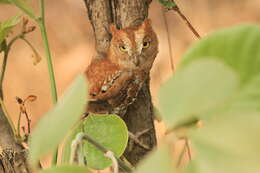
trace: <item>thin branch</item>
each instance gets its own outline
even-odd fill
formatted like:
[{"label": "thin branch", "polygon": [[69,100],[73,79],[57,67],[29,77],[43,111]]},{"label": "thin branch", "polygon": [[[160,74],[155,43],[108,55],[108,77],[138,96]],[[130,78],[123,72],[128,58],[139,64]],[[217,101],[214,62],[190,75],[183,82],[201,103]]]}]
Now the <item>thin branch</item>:
[{"label": "thin branch", "polygon": [[188,157],[190,162],[191,158],[192,160],[191,152],[189,144],[189,142],[188,138],[185,138],[184,141],[185,142],[182,150],[177,162],[177,168],[179,168],[186,152],[187,150]]},{"label": "thin branch", "polygon": [[173,59],[172,46],[170,36],[169,28],[167,20],[165,13],[165,9],[163,7],[162,9],[162,13],[165,26],[167,35],[168,42],[168,46],[170,58],[170,63],[172,72],[176,71],[175,70]]},{"label": "thin branch", "polygon": [[113,173],[118,173],[118,169],[119,171],[118,167],[118,163],[116,157],[115,157],[113,152],[111,151],[107,151],[105,154],[105,156],[111,159],[113,164]]},{"label": "thin branch", "polygon": [[188,155],[189,161],[192,159],[191,152],[190,148],[189,141],[186,137],[185,139],[185,147],[186,145]]},{"label": "thin branch", "polygon": [[[75,140],[73,140],[72,145],[72,150],[70,159],[70,163],[73,163],[74,159],[75,156],[77,152],[78,146],[82,140],[86,140],[87,141],[93,145],[99,150],[105,154],[110,151],[108,150],[100,144],[94,140],[94,139],[82,132],[80,133],[78,133]],[[132,169],[127,166],[124,162],[117,158],[116,159],[120,167],[121,168],[125,171],[129,173],[132,172]]]},{"label": "thin branch", "polygon": [[197,38],[200,39],[201,37],[199,34],[189,21],[186,17],[181,11],[180,8],[179,8],[174,0],[170,0],[170,1],[175,3],[176,5],[174,7],[170,8],[167,9],[170,10],[174,10],[182,19],[186,24],[188,27]]},{"label": "thin branch", "polygon": [[186,147],[186,145],[184,145],[182,150],[178,158],[177,163],[177,168],[179,168],[183,159],[185,153]]},{"label": "thin branch", "polygon": [[12,46],[15,41],[22,37],[23,37],[24,34],[22,33],[20,34],[19,34],[12,39],[8,44],[6,49],[4,51],[4,57],[2,66],[1,70],[2,68],[0,79],[0,97],[3,101],[4,96],[3,95],[3,82],[5,74],[7,63],[9,53]]},{"label": "thin branch", "polygon": [[179,8],[180,7],[175,6],[177,7],[175,8],[174,9],[185,22],[186,24],[193,33],[199,40],[201,37],[199,34],[189,21],[186,17],[181,11]]},{"label": "thin branch", "polygon": [[21,121],[21,116],[22,114],[20,110],[19,114],[17,126],[17,135],[20,139],[21,135],[20,131],[21,125],[20,127]]},{"label": "thin branch", "polygon": [[29,118],[27,111],[25,110],[24,114],[25,114],[27,122],[27,130],[28,136],[31,132],[31,128],[30,130],[31,125],[29,124],[31,124],[31,120]]}]

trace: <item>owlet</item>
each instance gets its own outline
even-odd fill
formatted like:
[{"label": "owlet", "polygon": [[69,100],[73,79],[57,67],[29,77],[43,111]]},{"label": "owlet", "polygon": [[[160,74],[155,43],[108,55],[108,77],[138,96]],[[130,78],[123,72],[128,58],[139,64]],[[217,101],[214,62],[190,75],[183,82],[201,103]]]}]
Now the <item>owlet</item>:
[{"label": "owlet", "polygon": [[130,27],[122,29],[117,29],[114,24],[110,24],[110,31],[112,35],[112,39],[106,57],[101,59],[93,59],[86,71],[86,75],[89,83],[89,97],[92,103],[95,102],[100,102],[108,104],[113,108],[104,112],[95,108],[95,110],[88,109],[88,112],[97,113],[114,113],[123,116],[126,111],[128,106],[133,103],[144,83],[149,76],[149,73],[155,58],[158,52],[158,42],[157,37],[152,28],[150,20],[146,19],[140,26]]}]

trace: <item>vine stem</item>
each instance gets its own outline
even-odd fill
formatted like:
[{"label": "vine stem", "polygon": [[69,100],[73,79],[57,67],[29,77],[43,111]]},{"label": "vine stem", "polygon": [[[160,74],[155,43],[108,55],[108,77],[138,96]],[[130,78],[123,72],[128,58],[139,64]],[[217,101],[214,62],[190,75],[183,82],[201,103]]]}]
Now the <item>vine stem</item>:
[{"label": "vine stem", "polygon": [[7,63],[7,61],[10,49],[11,49],[11,47],[16,40],[24,36],[22,35],[24,34],[19,34],[13,38],[7,46],[6,50],[4,52],[4,57],[3,62],[1,70],[2,68],[2,70],[0,78],[0,96],[2,100],[4,100],[3,93],[3,82],[5,74]]},{"label": "vine stem", "polygon": [[[51,54],[50,51],[49,44],[47,36],[45,21],[45,7],[44,0],[40,0],[40,4],[41,16],[36,20],[40,28],[41,33],[44,44],[45,52],[47,60],[48,69],[50,81],[51,89],[52,100],[53,104],[56,104],[58,100],[57,90],[56,85],[54,71],[53,67]],[[58,156],[58,148],[53,154],[52,160],[52,164],[53,166],[57,164]]]},{"label": "vine stem", "polygon": [[[70,163],[71,165],[74,161],[74,158],[77,152],[76,150],[78,149],[78,145],[84,140],[88,141],[88,142],[94,146],[99,150],[105,154],[103,155],[107,155],[111,151],[107,149],[100,144],[91,137],[86,134],[82,132],[79,132],[76,137],[72,142],[71,149]],[[114,158],[120,167],[121,168],[128,173],[132,172],[133,170],[126,165],[123,161],[118,158],[115,158],[114,156]]]},{"label": "vine stem", "polygon": [[39,1],[41,2],[40,9],[41,7],[41,17],[37,19],[37,22],[40,28],[41,33],[44,44],[45,52],[46,55],[48,68],[50,81],[52,97],[53,104],[56,104],[58,99],[56,85],[54,72],[53,68],[52,59],[50,51],[49,44],[47,36],[46,28],[45,23],[45,9],[44,0]]}]

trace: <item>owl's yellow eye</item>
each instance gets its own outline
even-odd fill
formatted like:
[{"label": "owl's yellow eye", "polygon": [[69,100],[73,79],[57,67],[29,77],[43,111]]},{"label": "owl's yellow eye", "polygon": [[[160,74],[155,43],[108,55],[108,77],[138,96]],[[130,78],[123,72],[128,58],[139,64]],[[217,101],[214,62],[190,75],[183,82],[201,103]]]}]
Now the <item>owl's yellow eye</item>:
[{"label": "owl's yellow eye", "polygon": [[149,42],[143,42],[143,48],[147,48],[151,45],[150,44]]},{"label": "owl's yellow eye", "polygon": [[125,46],[119,46],[120,51],[124,52],[128,50],[127,49]]}]

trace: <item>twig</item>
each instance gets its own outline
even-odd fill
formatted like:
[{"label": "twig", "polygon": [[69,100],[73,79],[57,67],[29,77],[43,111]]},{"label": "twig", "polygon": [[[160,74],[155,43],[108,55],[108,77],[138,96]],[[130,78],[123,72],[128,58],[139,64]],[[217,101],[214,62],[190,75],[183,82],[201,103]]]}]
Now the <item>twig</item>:
[{"label": "twig", "polygon": [[31,120],[29,118],[27,111],[25,110],[24,114],[25,114],[27,122],[27,126],[28,136],[31,132],[30,125],[31,127],[30,123],[31,125]]},{"label": "twig", "polygon": [[193,33],[199,40],[201,37],[199,34],[189,21],[186,17],[181,11],[179,7],[177,6],[176,2],[173,1],[175,0],[170,0],[176,4],[175,6],[167,10],[174,10],[182,19]]},{"label": "twig", "polygon": [[172,72],[174,72],[175,69],[173,59],[172,46],[170,37],[169,28],[167,20],[165,13],[165,11],[163,7],[162,10],[163,18],[166,30],[168,42],[168,46],[170,58],[170,63]]},{"label": "twig", "polygon": [[23,37],[24,34],[22,33],[23,34],[19,34],[12,39],[8,44],[6,49],[4,51],[4,57],[2,66],[1,70],[2,68],[0,79],[0,97],[3,101],[4,98],[3,93],[3,82],[5,74],[7,63],[7,61],[10,49],[11,49],[11,47],[15,41],[21,37]]},{"label": "twig", "polygon": [[[26,101],[30,99],[29,98],[33,96],[34,95],[31,95],[29,96],[25,99],[24,100],[18,97],[16,97],[16,99],[19,105],[20,109],[19,118],[18,117],[17,132],[18,130],[17,135],[19,137],[21,137],[20,133],[20,129],[21,115],[24,114],[26,118],[27,122],[27,133],[25,133],[26,139],[25,137],[25,141],[27,141],[27,138],[31,132],[31,121],[27,112],[25,105]],[[35,98],[36,100],[36,96],[34,96]],[[29,101],[33,101],[35,100],[31,100]]]},{"label": "twig", "polygon": [[[77,145],[79,145],[82,140],[86,140],[87,141],[93,145],[99,150],[105,154],[109,151],[110,150],[108,150],[97,142],[92,138],[84,133],[83,132],[79,132],[81,133],[78,133],[75,140],[73,140],[72,145],[73,145],[71,154],[70,159],[70,163],[73,163],[74,161],[75,156],[77,152],[78,151],[76,151],[78,147]],[[117,161],[119,166],[125,171],[129,173],[132,172],[132,169],[128,167],[128,166],[124,164],[124,162],[117,158],[116,159]]]},{"label": "twig", "polygon": [[189,144],[188,138],[186,138],[184,139],[185,143],[183,147],[182,151],[178,159],[177,164],[177,168],[179,168],[183,159],[184,155],[186,152],[187,149],[187,155],[188,153],[189,162],[192,158],[191,157],[191,152]]},{"label": "twig", "polygon": [[22,114],[20,110],[19,114],[17,126],[17,135],[20,139],[21,136],[20,131],[21,126],[20,128],[21,117],[21,113]]},{"label": "twig", "polygon": [[191,152],[189,144],[189,141],[186,137],[185,140],[185,146],[186,146],[189,159],[189,161],[192,159],[191,154]]},{"label": "twig", "polygon": [[182,150],[178,158],[177,163],[177,168],[179,168],[183,159],[185,153],[186,147],[186,145],[184,145]]},{"label": "twig", "polygon": [[[137,133],[138,134],[133,134],[132,132],[128,131],[129,138],[134,142],[140,146],[147,150],[148,150],[151,148],[147,145],[142,143],[138,138],[144,134],[151,130],[152,129],[146,129],[142,131]],[[128,147],[131,148],[133,147]]]}]

